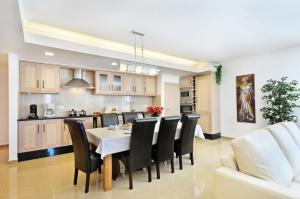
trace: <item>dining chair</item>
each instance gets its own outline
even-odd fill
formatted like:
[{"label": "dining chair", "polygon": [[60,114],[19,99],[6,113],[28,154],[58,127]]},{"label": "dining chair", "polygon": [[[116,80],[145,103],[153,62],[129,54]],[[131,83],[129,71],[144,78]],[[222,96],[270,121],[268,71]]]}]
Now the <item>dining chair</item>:
[{"label": "dining chair", "polygon": [[85,193],[89,193],[89,188],[90,174],[94,171],[98,169],[99,173],[101,172],[101,168],[102,162],[100,155],[95,152],[90,150],[88,141],[84,126],[82,122],[83,121],[71,119],[65,119],[64,121],[67,125],[68,126],[72,141],[75,159],[74,185],[77,185],[78,171],[79,170],[83,172],[87,174],[86,175]]},{"label": "dining chair", "polygon": [[178,123],[180,119],[179,115],[174,117],[165,117],[161,118],[158,135],[157,140],[157,144],[152,147],[152,159],[156,162],[157,179],[160,179],[160,163],[169,160],[171,160],[171,172],[174,173],[174,141],[176,133]]},{"label": "dining chair", "polygon": [[118,125],[119,123],[118,115],[115,113],[110,113],[108,114],[102,114],[100,115],[102,126],[103,127],[107,127],[111,125]]},{"label": "dining chair", "polygon": [[182,170],[182,155],[189,154],[190,154],[191,164],[194,165],[193,149],[194,141],[194,136],[196,127],[198,120],[200,117],[200,115],[196,114],[187,114],[182,117],[182,124],[180,136],[180,139],[179,139],[175,141],[174,150],[175,154],[176,152],[176,157],[179,157],[179,160],[180,170]]},{"label": "dining chair", "polygon": [[152,181],[151,172],[151,157],[152,143],[155,125],[158,119],[154,118],[146,118],[144,119],[138,119],[133,121],[133,123],[130,140],[130,147],[129,151],[122,152],[120,153],[114,154],[113,158],[117,158],[122,161],[126,168],[128,172],[129,176],[129,188],[132,189],[133,187],[132,176],[132,172],[143,168],[147,167],[148,173],[148,181],[150,182]]},{"label": "dining chair", "polygon": [[137,119],[138,116],[136,112],[123,112],[122,115],[123,119],[123,123],[125,124],[129,123],[133,123],[133,121]]}]

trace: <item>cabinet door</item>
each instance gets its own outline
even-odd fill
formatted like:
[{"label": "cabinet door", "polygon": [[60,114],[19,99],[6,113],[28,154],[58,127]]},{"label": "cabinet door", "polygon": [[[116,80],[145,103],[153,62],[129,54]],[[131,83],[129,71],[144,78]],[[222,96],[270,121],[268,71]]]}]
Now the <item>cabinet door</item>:
[{"label": "cabinet door", "polygon": [[183,77],[182,79],[181,77],[180,83],[180,87],[183,88],[193,87],[193,77]]},{"label": "cabinet door", "polygon": [[44,93],[59,93],[60,89],[60,78],[59,67],[52,65],[41,64],[41,92]]},{"label": "cabinet door", "polygon": [[56,147],[61,146],[61,120],[52,119],[50,120],[46,120],[42,121],[42,148],[44,149]]},{"label": "cabinet door", "polygon": [[82,118],[83,126],[84,124],[85,129],[89,129],[93,128],[93,117],[85,117],[87,118]]},{"label": "cabinet door", "polygon": [[141,75],[135,75],[134,82],[134,93],[137,95],[144,95],[144,77]]},{"label": "cabinet door", "polygon": [[196,110],[197,108],[196,112],[201,114],[206,113],[211,113],[211,79],[210,75],[204,75],[206,76],[197,77],[196,80]]},{"label": "cabinet door", "polygon": [[62,131],[61,129],[62,133],[62,138],[61,136],[62,142],[61,140],[62,146],[72,145],[72,142],[69,130],[67,124],[65,124],[62,120]]},{"label": "cabinet door", "polygon": [[42,142],[41,137],[42,139],[41,132],[41,126],[39,121],[26,121],[22,122],[19,122],[18,127],[18,151],[19,153],[32,151],[39,150],[42,148]]},{"label": "cabinet door", "polygon": [[145,95],[150,96],[156,96],[156,77],[146,76],[144,80]]},{"label": "cabinet door", "polygon": [[98,94],[109,94],[111,89],[111,86],[110,73],[102,72],[98,71],[96,72],[95,73],[95,93]]},{"label": "cabinet door", "polygon": [[20,73],[19,71],[20,77],[20,83],[19,81],[20,92],[26,92],[35,93],[39,93],[41,90],[41,78],[40,80],[41,73],[40,68],[40,64],[36,63],[26,62],[20,62]]},{"label": "cabinet door", "polygon": [[134,90],[135,90],[134,84],[135,86],[135,76],[130,74],[126,74],[125,76],[124,74],[124,94],[127,95],[133,95],[135,94]]},{"label": "cabinet door", "polygon": [[123,75],[119,73],[112,73],[111,76],[111,91],[114,93],[119,94],[123,93]]},{"label": "cabinet door", "polygon": [[203,132],[208,133],[212,131],[212,125],[211,114],[201,114],[201,116],[198,122],[201,127],[203,131]]}]

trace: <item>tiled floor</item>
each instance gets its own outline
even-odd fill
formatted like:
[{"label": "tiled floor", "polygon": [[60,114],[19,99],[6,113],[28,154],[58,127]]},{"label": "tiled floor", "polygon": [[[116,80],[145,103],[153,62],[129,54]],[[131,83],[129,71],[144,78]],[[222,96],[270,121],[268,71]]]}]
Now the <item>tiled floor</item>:
[{"label": "tiled floor", "polygon": [[191,166],[188,157],[184,158],[183,170],[178,170],[178,160],[175,164],[175,174],[170,174],[170,165],[165,166],[161,165],[161,179],[157,181],[155,167],[152,167],[152,173],[153,179],[151,183],[147,183],[147,174],[143,171],[136,172],[133,177],[134,189],[129,191],[128,186],[128,180],[127,176],[118,178],[113,184],[113,190],[108,192],[103,192],[101,185],[101,175],[96,172],[92,174],[89,193],[85,195],[84,191],[85,175],[80,172],[77,186],[73,186],[73,154],[68,154],[17,163],[7,163],[7,149],[0,148],[0,199],[10,198],[13,199],[17,198],[21,199],[26,198],[34,199],[39,198],[43,199],[54,198],[87,198],[116,199],[136,199],[140,198],[145,199],[155,198],[166,199],[175,199],[183,198],[190,199],[194,198],[207,199],[212,198],[213,188],[213,170],[219,166],[220,157],[225,154],[230,153],[231,149],[228,139],[222,139],[213,141],[196,139],[195,165]]}]

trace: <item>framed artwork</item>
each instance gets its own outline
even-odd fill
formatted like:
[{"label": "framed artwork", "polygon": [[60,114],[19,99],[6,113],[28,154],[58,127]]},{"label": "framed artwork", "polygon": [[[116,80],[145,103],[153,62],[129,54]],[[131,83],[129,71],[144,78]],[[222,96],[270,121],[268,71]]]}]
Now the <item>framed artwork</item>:
[{"label": "framed artwork", "polygon": [[254,123],[256,122],[255,101],[255,75],[253,74],[249,74],[247,75],[237,76],[236,79],[236,90],[237,110],[237,121],[239,122]]}]

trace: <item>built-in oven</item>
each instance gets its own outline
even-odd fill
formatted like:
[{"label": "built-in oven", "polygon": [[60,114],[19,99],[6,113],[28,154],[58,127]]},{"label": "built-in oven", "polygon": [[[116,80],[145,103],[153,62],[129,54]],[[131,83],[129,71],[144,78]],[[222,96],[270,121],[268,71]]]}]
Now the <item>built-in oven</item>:
[{"label": "built-in oven", "polygon": [[194,108],[193,104],[181,104],[180,107],[180,112],[183,113],[187,114],[192,113],[194,113]]}]

